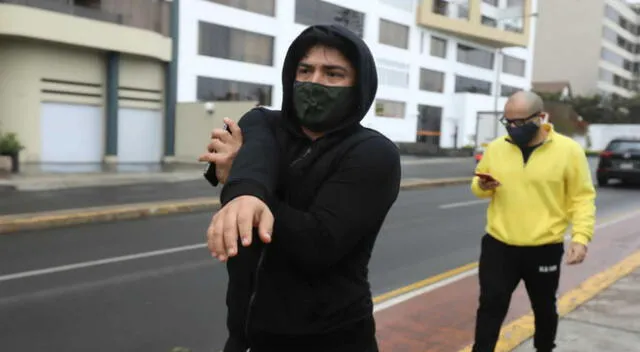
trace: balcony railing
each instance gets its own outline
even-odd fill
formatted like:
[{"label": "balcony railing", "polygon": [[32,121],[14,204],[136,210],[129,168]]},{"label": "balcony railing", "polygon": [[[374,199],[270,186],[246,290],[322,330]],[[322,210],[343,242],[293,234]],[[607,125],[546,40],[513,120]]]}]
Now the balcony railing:
[{"label": "balcony railing", "polygon": [[95,1],[91,7],[79,5],[73,0],[0,0],[0,3],[21,5],[80,17],[94,20],[129,26],[152,31],[168,36],[168,26],[169,10],[168,5],[162,2],[140,1],[124,1],[118,2],[111,6],[116,9],[108,11],[100,1]]}]

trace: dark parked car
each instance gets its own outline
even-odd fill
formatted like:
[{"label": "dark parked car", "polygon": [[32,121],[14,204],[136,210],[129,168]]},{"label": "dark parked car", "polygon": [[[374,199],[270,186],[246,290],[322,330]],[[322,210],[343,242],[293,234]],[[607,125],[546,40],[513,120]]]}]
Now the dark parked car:
[{"label": "dark parked car", "polygon": [[640,182],[640,139],[620,138],[616,138],[611,141],[600,155],[596,176],[599,187],[608,185],[610,179],[617,179],[623,182]]}]

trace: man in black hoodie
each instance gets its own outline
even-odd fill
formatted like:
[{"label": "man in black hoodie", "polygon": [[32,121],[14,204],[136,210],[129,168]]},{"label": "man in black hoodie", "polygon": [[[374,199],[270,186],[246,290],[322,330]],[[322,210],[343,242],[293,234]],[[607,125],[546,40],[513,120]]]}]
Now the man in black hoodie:
[{"label": "man in black hoodie", "polygon": [[368,265],[377,235],[388,212],[398,195],[401,176],[399,154],[395,145],[381,134],[361,126],[360,122],[371,106],[377,90],[377,74],[373,58],[366,44],[356,35],[343,27],[319,25],[304,30],[293,42],[286,55],[282,74],[283,100],[281,112],[256,107],[239,120],[243,141],[221,194],[222,208],[214,217],[207,232],[209,248],[213,255],[226,262],[229,278],[227,297],[229,337],[224,352],[302,351],[307,352],[377,352],[372,298],[368,277]]}]

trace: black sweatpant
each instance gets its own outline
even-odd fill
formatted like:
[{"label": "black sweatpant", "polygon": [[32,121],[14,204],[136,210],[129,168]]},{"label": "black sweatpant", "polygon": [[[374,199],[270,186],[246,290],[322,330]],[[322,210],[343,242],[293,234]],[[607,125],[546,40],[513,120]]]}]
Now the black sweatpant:
[{"label": "black sweatpant", "polygon": [[534,346],[538,352],[551,352],[555,346],[555,341],[558,322],[558,317],[556,305],[556,298],[559,281],[562,257],[564,250],[562,243],[525,247],[510,246],[501,242],[489,235],[485,235],[482,240],[479,271],[480,297],[476,320],[475,339],[472,352],[493,352],[497,343],[501,326],[508,311],[512,294],[519,282],[523,279],[530,300],[535,319],[535,325]]}]

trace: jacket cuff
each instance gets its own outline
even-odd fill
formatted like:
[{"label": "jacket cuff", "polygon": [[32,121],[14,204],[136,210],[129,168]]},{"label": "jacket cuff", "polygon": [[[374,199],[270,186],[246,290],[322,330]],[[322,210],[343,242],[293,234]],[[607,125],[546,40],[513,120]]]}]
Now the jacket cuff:
[{"label": "jacket cuff", "polygon": [[221,205],[223,206],[232,200],[240,196],[253,196],[258,198],[267,204],[267,206],[271,206],[270,198],[266,188],[259,184],[255,182],[247,180],[241,181],[236,181],[232,183],[226,184],[223,188],[220,195]]},{"label": "jacket cuff", "polygon": [[582,234],[576,234],[572,236],[572,242],[574,242],[582,244],[586,246],[590,243],[590,239],[589,237]]}]

